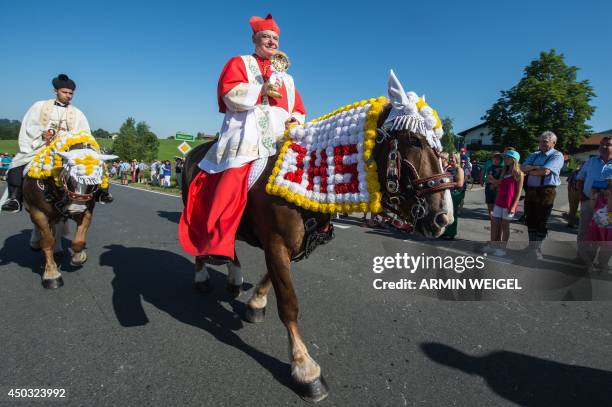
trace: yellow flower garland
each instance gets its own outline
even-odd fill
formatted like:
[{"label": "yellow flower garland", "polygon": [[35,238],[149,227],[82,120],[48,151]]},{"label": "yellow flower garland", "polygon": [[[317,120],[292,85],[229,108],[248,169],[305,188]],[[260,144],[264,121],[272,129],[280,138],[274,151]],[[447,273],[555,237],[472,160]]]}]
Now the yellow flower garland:
[{"label": "yellow flower garland", "polygon": [[[86,131],[80,131],[71,135],[67,134],[61,134],[57,137],[48,145],[40,149],[35,155],[27,174],[31,178],[40,179],[53,178],[56,184],[60,187],[59,175],[62,169],[62,158],[57,152],[68,152],[72,146],[82,143],[89,144],[95,151],[100,152],[100,148],[94,137]],[[108,178],[104,170],[101,184],[101,188],[108,188]],[[88,171],[93,172],[92,162],[89,160],[86,164]]]},{"label": "yellow flower garland", "polygon": [[271,195],[279,196],[296,205],[311,211],[325,213],[352,212],[368,212],[377,213],[382,211],[380,186],[378,181],[377,166],[374,161],[369,162],[375,144],[377,123],[384,107],[389,102],[385,96],[365,100],[341,107],[332,112],[312,120],[313,123],[325,120],[343,112],[370,104],[371,106],[367,113],[364,129],[364,141],[363,158],[366,163],[366,178],[370,199],[369,203],[364,202],[358,203],[321,203],[298,194],[283,186],[275,185],[274,180],[278,176],[285,155],[289,147],[293,142],[289,135],[289,130],[285,131],[284,142],[274,168],[266,186],[266,192]]}]

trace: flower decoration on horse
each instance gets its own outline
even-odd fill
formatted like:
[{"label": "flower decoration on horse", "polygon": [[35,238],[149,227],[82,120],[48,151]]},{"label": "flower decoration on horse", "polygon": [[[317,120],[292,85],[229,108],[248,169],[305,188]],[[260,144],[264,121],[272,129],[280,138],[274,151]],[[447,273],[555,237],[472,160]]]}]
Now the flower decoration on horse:
[{"label": "flower decoration on horse", "polygon": [[93,136],[86,131],[74,132],[61,132],[46,146],[42,148],[37,152],[26,173],[30,178],[41,179],[52,178],[59,188],[62,184],[62,174],[73,179],[76,183],[87,185],[98,185],[102,188],[108,188],[108,178],[104,169],[104,161],[117,157],[101,154],[99,145]]},{"label": "flower decoration on horse", "polygon": [[[419,177],[419,169],[410,163],[399,162],[398,140],[389,133],[405,131],[424,137],[429,147],[438,153],[442,150],[441,139],[443,134],[441,122],[436,111],[425,102],[425,97],[419,97],[413,92],[406,93],[392,70],[389,79],[389,99],[382,97],[361,101],[345,106],[301,126],[294,126],[286,132],[284,143],[266,189],[269,194],[279,196],[307,210],[325,213],[348,212],[370,212],[377,213],[387,208],[393,209],[395,202],[385,202],[384,194],[399,196],[399,185],[400,167],[407,166],[408,178],[404,178],[412,192],[418,196],[450,188],[451,182],[439,168],[434,169],[435,176]],[[373,158],[373,152],[377,144],[382,144],[386,139],[395,143],[388,155],[385,184],[382,192],[379,180],[377,163]],[[413,209],[413,218],[424,217],[423,204],[417,210]],[[384,109],[390,105],[390,110]]]}]

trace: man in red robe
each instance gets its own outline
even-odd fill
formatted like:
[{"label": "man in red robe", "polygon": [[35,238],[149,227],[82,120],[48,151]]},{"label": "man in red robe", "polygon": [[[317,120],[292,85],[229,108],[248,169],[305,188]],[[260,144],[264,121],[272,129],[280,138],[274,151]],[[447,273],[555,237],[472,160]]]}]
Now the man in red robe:
[{"label": "man in red robe", "polygon": [[225,115],[219,138],[199,164],[201,170],[189,186],[188,200],[179,224],[179,240],[185,251],[194,256],[206,256],[209,261],[218,263],[235,260],[234,246],[236,233],[246,204],[249,171],[254,160],[275,155],[277,142],[283,138],[285,128],[294,123],[304,124],[306,111],[292,77],[286,73],[275,72],[269,58],[278,52],[279,28],[270,14],[265,18],[253,17],[249,20],[253,31],[252,41],[255,45],[255,53],[251,55],[237,56],[230,59],[221,72],[218,85],[219,111]]}]

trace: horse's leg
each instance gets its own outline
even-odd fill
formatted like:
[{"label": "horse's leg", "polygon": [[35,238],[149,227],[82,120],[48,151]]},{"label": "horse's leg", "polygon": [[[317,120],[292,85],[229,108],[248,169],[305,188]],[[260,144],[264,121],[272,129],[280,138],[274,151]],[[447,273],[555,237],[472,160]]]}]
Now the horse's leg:
[{"label": "horse's leg", "polygon": [[211,290],[210,277],[205,264],[203,257],[195,257],[195,271],[194,286],[196,290],[202,293],[206,293]]},{"label": "horse's leg", "polygon": [[228,263],[227,267],[228,273],[227,284],[226,289],[231,293],[234,298],[236,298],[240,295],[243,283],[243,276],[241,270],[241,264],[235,252],[235,262]]},{"label": "horse's leg", "polygon": [[82,216],[77,219],[77,227],[75,236],[72,242],[71,247],[73,253],[71,259],[71,265],[78,267],[83,265],[87,260],[87,255],[85,249],[87,232],[92,220],[93,215],[90,209],[86,209]]},{"label": "horse's leg", "polygon": [[264,321],[267,302],[267,296],[269,291],[272,286],[272,282],[268,271],[264,276],[257,285],[253,292],[253,293],[247,304],[245,315],[245,319],[247,322],[256,323]]},{"label": "horse's leg", "polygon": [[322,376],[320,367],[311,357],[300,335],[297,321],[299,312],[297,299],[290,274],[290,257],[287,249],[283,243],[273,244],[274,247],[268,247],[265,254],[268,271],[270,275],[277,299],[277,305],[280,318],[288,330],[291,365],[291,375],[296,385],[294,390],[305,400],[311,402],[319,402],[328,396],[328,388]]},{"label": "horse's leg", "polygon": [[64,227],[65,229],[66,222],[62,220],[61,220],[55,224],[53,228],[55,242],[54,247],[54,252],[56,256],[62,256],[63,254],[62,240]]},{"label": "horse's leg", "polygon": [[41,249],[40,242],[41,238],[41,234],[39,228],[38,228],[35,223],[30,238],[30,246],[33,251],[40,251]]},{"label": "horse's leg", "polygon": [[61,287],[64,283],[61,275],[54,259],[54,247],[55,243],[54,232],[54,227],[49,222],[45,214],[32,208],[31,211],[31,219],[40,234],[40,246],[45,256],[45,267],[42,279],[43,288],[52,289]]}]

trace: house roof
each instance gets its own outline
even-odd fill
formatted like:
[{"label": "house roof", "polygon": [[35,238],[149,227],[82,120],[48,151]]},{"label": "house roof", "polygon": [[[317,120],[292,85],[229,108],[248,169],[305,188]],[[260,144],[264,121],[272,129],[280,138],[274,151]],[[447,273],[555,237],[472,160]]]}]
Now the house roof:
[{"label": "house roof", "polygon": [[471,131],[475,130],[479,128],[486,127],[486,123],[484,122],[475,126],[462,131],[457,133],[458,135],[463,136],[464,136]]},{"label": "house roof", "polygon": [[593,133],[589,138],[585,139],[581,145],[582,146],[599,146],[600,143],[603,137],[605,136],[609,137],[612,136],[612,129],[597,133]]}]

